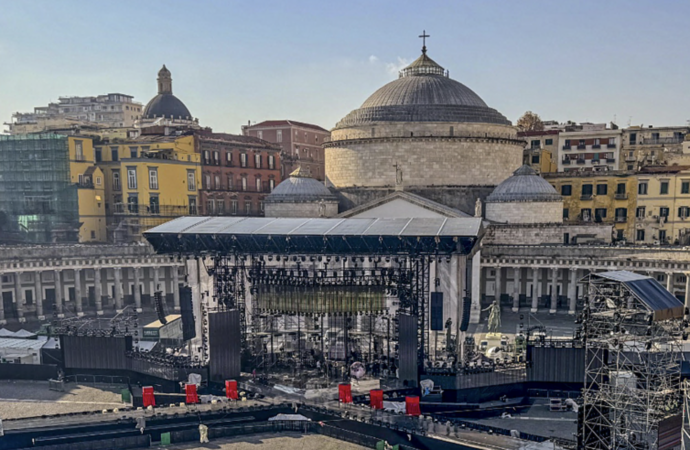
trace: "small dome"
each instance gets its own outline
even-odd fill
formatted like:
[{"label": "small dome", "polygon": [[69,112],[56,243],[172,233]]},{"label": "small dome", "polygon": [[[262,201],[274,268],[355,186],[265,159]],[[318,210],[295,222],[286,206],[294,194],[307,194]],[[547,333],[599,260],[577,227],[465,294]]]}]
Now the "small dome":
[{"label": "small dome", "polygon": [[159,94],[149,101],[144,110],[143,117],[147,119],[153,119],[163,117],[171,119],[176,119],[193,120],[192,115],[182,101],[172,94]]},{"label": "small dome", "polygon": [[314,202],[322,200],[329,201],[337,201],[337,197],[331,193],[329,189],[321,182],[310,177],[308,173],[300,167],[289,175],[290,176],[275,187],[271,193],[265,198],[265,202]]},{"label": "small dome", "polygon": [[550,183],[540,176],[528,165],[524,165],[513,173],[513,175],[498,185],[490,195],[486,199],[486,203],[513,202],[562,202],[562,197]]},{"label": "small dome", "polygon": [[436,122],[473,122],[512,125],[507,118],[494,109],[489,107],[475,92],[463,84],[450,78],[447,71],[424,53],[419,58],[400,72],[400,77],[380,88],[365,101],[360,108],[351,112],[336,125],[336,129],[383,121]]}]

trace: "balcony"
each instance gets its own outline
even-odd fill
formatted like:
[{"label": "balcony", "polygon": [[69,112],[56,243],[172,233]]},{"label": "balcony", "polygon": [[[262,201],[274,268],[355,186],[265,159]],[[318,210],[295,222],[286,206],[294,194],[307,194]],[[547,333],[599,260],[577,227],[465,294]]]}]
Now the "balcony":
[{"label": "balcony", "polygon": [[615,218],[615,222],[618,223],[623,223],[627,222],[627,216],[618,216],[616,217]]},{"label": "balcony", "polygon": [[614,149],[616,148],[616,144],[614,142],[613,144],[609,143],[610,144],[607,144],[606,148],[610,149]]},{"label": "balcony", "polygon": [[563,159],[562,162],[563,165],[570,165],[571,163],[570,159]]},{"label": "balcony", "polygon": [[614,197],[617,200],[627,200],[628,198],[628,197],[627,193],[616,193]]},{"label": "balcony", "polygon": [[592,194],[583,194],[582,196],[581,194],[580,200],[583,201],[592,200]]},{"label": "balcony", "polygon": [[636,161],[636,157],[634,155],[632,156],[626,156],[625,161],[628,162],[634,162]]},{"label": "balcony", "polygon": [[649,145],[675,144],[679,144],[684,141],[684,137],[667,137],[665,138],[646,138],[641,141],[640,144]]},{"label": "balcony", "polygon": [[586,149],[586,145],[578,145],[577,148],[579,150],[584,150]]},{"label": "balcony", "polygon": [[571,150],[572,148],[572,146],[570,145],[564,145],[562,148],[562,150]]},{"label": "balcony", "polygon": [[584,165],[586,162],[586,160],[584,159],[577,159],[576,163],[579,164]]},{"label": "balcony", "polygon": [[599,149],[601,148],[601,144],[594,144],[593,146],[592,144],[592,149]]},{"label": "balcony", "polygon": [[614,158],[606,158],[606,162],[609,163],[615,163],[616,159]]}]

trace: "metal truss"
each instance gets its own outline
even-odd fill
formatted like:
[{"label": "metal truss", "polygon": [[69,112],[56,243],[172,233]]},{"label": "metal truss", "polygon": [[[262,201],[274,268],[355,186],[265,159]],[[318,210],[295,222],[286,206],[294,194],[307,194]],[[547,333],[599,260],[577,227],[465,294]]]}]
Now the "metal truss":
[{"label": "metal truss", "polygon": [[598,277],[594,273],[587,278],[587,299],[583,315],[583,338],[586,348],[585,382],[583,392],[584,401],[581,425],[582,448],[599,450],[618,449],[654,449],[661,448],[659,439],[661,428],[678,417],[681,410],[680,371],[680,342],[683,331],[683,320],[679,318],[663,320],[657,318],[649,306],[635,296],[624,283]]}]

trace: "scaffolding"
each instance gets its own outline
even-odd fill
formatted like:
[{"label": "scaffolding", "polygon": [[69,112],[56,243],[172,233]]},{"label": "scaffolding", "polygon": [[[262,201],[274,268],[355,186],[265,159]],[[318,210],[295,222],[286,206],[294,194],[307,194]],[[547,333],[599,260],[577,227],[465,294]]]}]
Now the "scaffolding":
[{"label": "scaffolding", "polygon": [[628,272],[591,273],[586,279],[587,297],[583,317],[583,334],[586,347],[584,402],[581,423],[581,448],[601,450],[607,449],[660,449],[673,448],[672,442],[679,443],[681,402],[680,379],[681,339],[683,335],[683,305],[653,279]]},{"label": "scaffolding", "polygon": [[63,242],[77,242],[79,228],[78,193],[77,186],[71,183],[68,138],[62,135],[45,133],[25,135],[0,136],[0,231],[3,236],[11,236],[13,240],[40,243]]}]

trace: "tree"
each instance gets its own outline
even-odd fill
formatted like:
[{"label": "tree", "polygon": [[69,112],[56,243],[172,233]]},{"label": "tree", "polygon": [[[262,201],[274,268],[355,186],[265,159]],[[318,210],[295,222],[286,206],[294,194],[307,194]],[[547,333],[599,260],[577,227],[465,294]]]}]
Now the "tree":
[{"label": "tree", "polygon": [[522,131],[543,131],[544,127],[543,123],[539,115],[531,111],[527,111],[518,119],[517,123],[517,127]]}]

